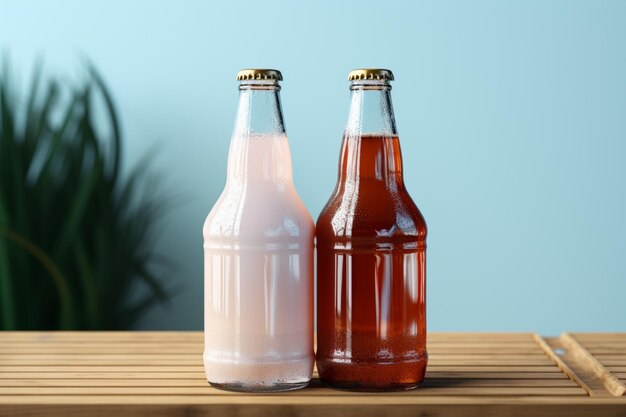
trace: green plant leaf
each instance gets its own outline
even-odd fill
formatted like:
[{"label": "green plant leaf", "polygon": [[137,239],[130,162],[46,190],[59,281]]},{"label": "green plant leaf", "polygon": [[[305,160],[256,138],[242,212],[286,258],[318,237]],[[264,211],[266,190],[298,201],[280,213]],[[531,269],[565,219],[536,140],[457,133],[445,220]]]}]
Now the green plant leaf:
[{"label": "green plant leaf", "polygon": [[48,151],[43,164],[38,174],[35,186],[40,186],[43,181],[50,178],[51,175],[49,171],[52,163],[57,157],[60,146],[70,124],[70,123],[75,116],[77,105],[81,98],[80,96],[74,96],[70,102],[67,108],[60,127],[52,133],[50,142],[47,151]]},{"label": "green plant leaf", "polygon": [[152,290],[152,292],[160,301],[165,302],[169,299],[169,295],[160,282],[149,270],[146,265],[142,264],[138,264],[136,267],[136,271],[138,275]]},{"label": "green plant leaf", "polygon": [[26,127],[25,136],[32,138],[36,144],[37,135],[30,131],[35,125],[36,121],[34,116],[38,113],[36,106],[43,67],[43,61],[38,57],[34,67],[27,107],[26,112]]},{"label": "green plant leaf", "polygon": [[[10,260],[8,254],[8,250],[5,238],[0,238],[0,296],[2,324],[4,329],[9,330],[14,330],[16,327],[16,323],[14,311],[14,305],[12,285],[12,279],[10,271]],[[2,200],[0,198],[0,230],[3,230],[6,226],[7,220]]]},{"label": "green plant leaf", "polygon": [[101,167],[97,164],[92,168],[90,173],[82,184],[81,188],[77,192],[73,200],[70,205],[67,217],[62,228],[55,255],[55,257],[62,257],[68,249],[69,245],[79,226],[91,194],[101,173]]},{"label": "green plant leaf", "polygon": [[24,136],[25,160],[29,167],[38,145],[38,140],[42,135],[49,122],[51,116],[51,112],[58,98],[59,88],[56,82],[50,82],[47,87],[47,91],[43,101],[41,108],[36,108],[35,104],[38,97],[40,69],[35,72],[33,84],[31,89],[26,116],[26,125],[24,131]]},{"label": "green plant leaf", "polygon": [[55,253],[55,258],[63,257],[69,247],[71,241],[82,221],[92,193],[102,176],[102,164],[99,158],[99,150],[91,124],[89,110],[89,94],[86,94],[84,101],[85,109],[85,113],[83,121],[83,143],[91,146],[95,154],[93,163],[89,173],[77,191],[72,201],[69,206],[69,210],[60,235]]},{"label": "green plant leaf", "polygon": [[60,329],[71,329],[74,321],[73,301],[71,292],[66,279],[61,272],[59,268],[49,256],[40,248],[28,239],[18,233],[7,228],[0,228],[0,234],[12,241],[34,257],[46,270],[56,286],[61,303]]},{"label": "green plant leaf", "polygon": [[87,328],[96,329],[99,321],[98,314],[98,298],[96,284],[94,275],[91,270],[84,245],[80,241],[76,241],[73,246],[77,264],[80,273],[82,286],[82,293],[85,306],[86,319],[87,323]]},{"label": "green plant leaf", "polygon": [[119,119],[112,97],[106,84],[98,71],[92,64],[88,64],[89,71],[96,85],[99,89],[103,96],[110,120],[112,133],[111,141],[112,153],[112,158],[110,172],[112,184],[116,184],[120,170],[121,156],[121,139]]}]

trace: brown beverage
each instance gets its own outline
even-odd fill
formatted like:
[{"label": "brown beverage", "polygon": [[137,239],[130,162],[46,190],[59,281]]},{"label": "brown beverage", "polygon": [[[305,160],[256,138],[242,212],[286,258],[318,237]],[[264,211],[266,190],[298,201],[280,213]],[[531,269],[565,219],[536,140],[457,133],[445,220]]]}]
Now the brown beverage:
[{"label": "brown beverage", "polygon": [[350,73],[353,80],[350,117],[342,145],[337,186],[317,221],[317,262],[318,268],[317,291],[317,365],[322,383],[338,388],[376,391],[412,389],[423,381],[427,363],[425,307],[425,272],[426,226],[424,219],[403,184],[401,152],[391,105],[389,80],[394,78],[389,70],[362,70]]}]

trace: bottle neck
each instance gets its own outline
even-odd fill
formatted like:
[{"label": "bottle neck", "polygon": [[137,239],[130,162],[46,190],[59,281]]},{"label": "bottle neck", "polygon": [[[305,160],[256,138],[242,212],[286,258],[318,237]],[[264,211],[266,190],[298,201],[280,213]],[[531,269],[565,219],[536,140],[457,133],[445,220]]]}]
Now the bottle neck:
[{"label": "bottle neck", "polygon": [[292,176],[291,157],[285,129],[280,99],[280,87],[277,81],[271,80],[246,80],[240,84],[239,102],[235,124],[229,152],[228,171],[228,182],[257,181],[291,182]]},{"label": "bottle neck", "polygon": [[397,136],[396,126],[391,97],[391,87],[387,81],[371,80],[359,80],[352,83],[351,88],[351,106],[345,135],[354,136],[362,135]]},{"label": "bottle neck", "polygon": [[393,110],[391,95],[391,87],[387,81],[369,80],[353,81],[351,88],[351,104],[349,116],[342,147],[339,174],[340,183],[358,183],[363,179],[383,182],[393,188],[402,184],[402,158]]},{"label": "bottle neck", "polygon": [[277,81],[271,80],[248,80],[241,82],[240,87],[239,102],[234,131],[234,136],[249,136],[250,134],[263,135],[278,135],[285,134],[285,129],[280,98],[280,86]]}]

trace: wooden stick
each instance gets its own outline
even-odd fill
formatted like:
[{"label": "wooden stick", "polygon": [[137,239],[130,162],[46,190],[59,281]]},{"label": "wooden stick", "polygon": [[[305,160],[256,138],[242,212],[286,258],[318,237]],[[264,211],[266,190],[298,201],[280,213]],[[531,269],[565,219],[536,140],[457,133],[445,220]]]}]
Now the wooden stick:
[{"label": "wooden stick", "polygon": [[605,388],[614,396],[623,396],[626,392],[626,386],[616,377],[585,348],[574,336],[569,333],[563,333],[560,337],[561,342],[565,348],[574,353],[597,378],[601,380]]}]

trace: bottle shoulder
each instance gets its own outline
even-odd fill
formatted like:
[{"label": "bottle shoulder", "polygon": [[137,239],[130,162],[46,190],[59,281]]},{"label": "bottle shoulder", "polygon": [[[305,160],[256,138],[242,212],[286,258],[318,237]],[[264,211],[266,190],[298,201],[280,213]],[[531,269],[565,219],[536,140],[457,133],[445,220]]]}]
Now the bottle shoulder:
[{"label": "bottle shoulder", "polygon": [[268,187],[237,187],[227,186],[224,190],[207,217],[204,224],[203,233],[205,239],[235,238],[244,239],[268,239],[290,237],[301,239],[312,239],[314,235],[314,223],[309,213],[293,187],[276,187],[272,189]]},{"label": "bottle shoulder", "polygon": [[385,241],[389,240],[426,241],[427,229],[425,219],[405,188],[372,192],[365,190],[345,190],[338,186],[318,218],[316,234],[318,241],[328,239],[352,239],[359,238]]}]

